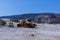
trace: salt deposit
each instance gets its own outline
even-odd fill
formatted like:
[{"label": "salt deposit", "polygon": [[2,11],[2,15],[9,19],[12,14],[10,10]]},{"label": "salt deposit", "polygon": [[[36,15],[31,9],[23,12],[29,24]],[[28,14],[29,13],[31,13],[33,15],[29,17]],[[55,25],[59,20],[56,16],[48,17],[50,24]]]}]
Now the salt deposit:
[{"label": "salt deposit", "polygon": [[[16,28],[10,28],[5,26],[1,26],[0,29],[0,40],[60,40],[60,24],[36,24],[39,25],[35,27],[37,28],[20,28],[14,27]],[[33,35],[33,36],[32,37],[32,35]]]}]

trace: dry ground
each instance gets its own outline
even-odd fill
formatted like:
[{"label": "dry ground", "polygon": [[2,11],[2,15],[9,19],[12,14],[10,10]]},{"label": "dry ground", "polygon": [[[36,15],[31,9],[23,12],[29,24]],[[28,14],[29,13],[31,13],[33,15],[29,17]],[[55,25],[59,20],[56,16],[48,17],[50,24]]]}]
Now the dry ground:
[{"label": "dry ground", "polygon": [[0,26],[0,40],[60,40],[60,24],[37,24],[39,25],[35,28],[9,28],[5,26]]}]

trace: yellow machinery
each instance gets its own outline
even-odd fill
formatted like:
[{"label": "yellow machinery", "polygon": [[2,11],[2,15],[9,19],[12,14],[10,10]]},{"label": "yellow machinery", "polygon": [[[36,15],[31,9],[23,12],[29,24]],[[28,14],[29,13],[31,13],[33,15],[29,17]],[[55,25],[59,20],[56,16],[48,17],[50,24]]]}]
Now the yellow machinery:
[{"label": "yellow machinery", "polygon": [[19,27],[31,28],[35,28],[36,24],[35,24],[31,22],[27,22],[23,20],[20,24],[16,25]]}]

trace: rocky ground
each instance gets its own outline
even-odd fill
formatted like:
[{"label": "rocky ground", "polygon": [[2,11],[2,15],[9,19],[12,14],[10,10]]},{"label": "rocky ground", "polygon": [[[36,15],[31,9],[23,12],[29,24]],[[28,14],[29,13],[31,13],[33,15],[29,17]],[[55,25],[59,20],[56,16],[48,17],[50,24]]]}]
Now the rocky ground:
[{"label": "rocky ground", "polygon": [[11,28],[4,26],[0,26],[0,40],[60,40],[60,24],[36,24],[39,25],[35,28]]}]

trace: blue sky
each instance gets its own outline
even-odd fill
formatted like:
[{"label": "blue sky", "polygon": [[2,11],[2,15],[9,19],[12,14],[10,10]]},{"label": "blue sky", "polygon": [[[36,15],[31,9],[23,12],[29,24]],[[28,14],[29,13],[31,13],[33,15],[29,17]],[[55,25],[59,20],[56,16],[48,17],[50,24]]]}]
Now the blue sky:
[{"label": "blue sky", "polygon": [[47,13],[45,12],[50,13],[60,13],[60,0],[0,0],[0,16],[15,15],[17,15],[27,13]]}]

